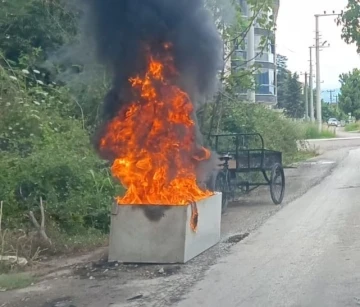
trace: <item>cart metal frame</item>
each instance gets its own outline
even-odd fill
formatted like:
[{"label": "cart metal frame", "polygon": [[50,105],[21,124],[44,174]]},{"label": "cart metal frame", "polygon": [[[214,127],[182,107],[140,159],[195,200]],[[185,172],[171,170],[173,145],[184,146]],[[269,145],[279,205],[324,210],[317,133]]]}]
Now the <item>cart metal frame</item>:
[{"label": "cart metal frame", "polygon": [[[263,137],[258,133],[241,133],[237,134],[218,134],[210,136],[211,146],[219,155],[221,170],[217,172],[215,180],[212,180],[211,189],[215,191],[220,191],[223,195],[223,212],[225,211],[231,198],[234,198],[236,192],[248,193],[261,186],[269,186],[271,198],[274,204],[280,205],[283,201],[285,190],[285,176],[282,161],[282,152],[266,149]],[[251,173],[261,173],[264,181],[238,180],[238,174],[248,174]]]}]

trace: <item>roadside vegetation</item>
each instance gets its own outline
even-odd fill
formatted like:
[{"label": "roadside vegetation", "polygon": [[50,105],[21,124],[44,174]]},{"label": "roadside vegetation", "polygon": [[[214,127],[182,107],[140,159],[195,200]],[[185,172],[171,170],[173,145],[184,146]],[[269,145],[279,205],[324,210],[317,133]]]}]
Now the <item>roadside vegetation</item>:
[{"label": "roadside vegetation", "polygon": [[[25,257],[30,264],[44,255],[53,255],[78,252],[106,244],[109,220],[109,210],[115,195],[122,193],[122,188],[112,180],[107,163],[99,159],[93,149],[90,140],[98,121],[99,104],[107,89],[107,79],[103,72],[83,82],[81,79],[68,85],[58,78],[62,72],[74,69],[74,76],[79,75],[79,67],[71,64],[63,65],[48,65],[49,59],[60,47],[76,38],[77,14],[66,10],[65,1],[15,0],[1,3],[0,15],[0,128],[0,256],[15,256]],[[14,264],[0,260],[0,273],[14,268]]]},{"label": "roadside vegetation", "polygon": [[[124,189],[111,178],[108,163],[100,160],[94,151],[90,141],[99,121],[100,104],[109,86],[109,81],[105,72],[97,68],[96,73],[81,73],[90,68],[68,61],[60,63],[53,61],[58,50],[77,39],[78,11],[67,9],[64,0],[45,1],[37,0],[13,0],[2,2],[0,13],[0,231],[0,256],[14,255],[26,258],[29,263],[39,260],[43,255],[52,256],[85,251],[106,244],[109,227],[109,214],[114,196],[122,193]],[[220,77],[225,85],[219,94],[198,111],[199,123],[204,136],[217,132],[258,132],[262,134],[267,148],[283,151],[285,164],[308,157],[305,146],[299,152],[298,141],[307,137],[288,117],[298,118],[302,116],[304,107],[298,76],[286,70],[286,59],[282,59],[283,77],[279,91],[283,93],[282,103],[283,112],[276,112],[258,104],[248,105],[238,98],[235,92],[255,86],[251,81],[257,67],[245,71],[241,69],[227,77],[222,70]],[[249,23],[243,18],[237,5],[229,9],[235,13],[230,23],[221,18],[223,10],[229,11],[222,1],[208,0],[207,4],[214,13],[225,43],[230,43],[235,48],[234,41],[242,45]],[[26,275],[18,275],[18,282],[12,282],[12,277],[0,275],[0,288],[12,289],[32,282]],[[270,9],[271,0],[251,1],[255,12]],[[0,272],[13,272],[13,265],[1,265]],[[263,29],[274,27],[272,23],[260,18]],[[264,49],[268,45],[269,37],[260,42]]]},{"label": "roadside vegetation", "polygon": [[302,124],[292,121],[280,112],[276,112],[258,104],[247,104],[245,103],[238,105],[238,103],[233,101],[226,101],[224,104],[224,113],[221,121],[214,133],[259,133],[263,136],[266,149],[281,151],[283,154],[284,164],[290,164],[301,157],[306,151],[305,143],[301,142],[300,150],[297,144],[299,140],[304,140],[305,138],[304,130],[300,129]]},{"label": "roadside vegetation", "polygon": [[352,122],[354,123],[350,123],[346,125],[345,126],[345,131],[350,132],[355,132],[360,131],[360,122]]},{"label": "roadside vegetation", "polygon": [[29,273],[13,273],[9,274],[0,274],[0,292],[9,290],[13,290],[23,288],[29,286],[35,282],[37,280]]},{"label": "roadside vegetation", "polygon": [[320,139],[335,138],[336,136],[336,129],[335,127],[331,127],[323,126],[323,127],[321,132],[318,131],[318,126],[317,124],[309,123],[305,123],[301,125],[300,124],[300,129],[302,129],[302,134],[305,139]]}]

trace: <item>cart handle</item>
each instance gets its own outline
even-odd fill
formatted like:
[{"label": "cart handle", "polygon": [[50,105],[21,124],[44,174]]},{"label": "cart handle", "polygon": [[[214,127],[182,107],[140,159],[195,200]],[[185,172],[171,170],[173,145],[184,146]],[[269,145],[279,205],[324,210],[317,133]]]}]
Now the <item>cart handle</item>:
[{"label": "cart handle", "polygon": [[233,158],[228,152],[227,154],[221,155],[219,156],[219,160],[223,161],[227,161]]},{"label": "cart handle", "polygon": [[235,133],[233,134],[218,134],[210,135],[210,137],[214,137],[216,138],[221,137],[232,136],[237,138],[241,136],[258,136],[260,138],[262,146],[262,149],[266,148],[265,147],[264,140],[261,134],[257,133]]}]

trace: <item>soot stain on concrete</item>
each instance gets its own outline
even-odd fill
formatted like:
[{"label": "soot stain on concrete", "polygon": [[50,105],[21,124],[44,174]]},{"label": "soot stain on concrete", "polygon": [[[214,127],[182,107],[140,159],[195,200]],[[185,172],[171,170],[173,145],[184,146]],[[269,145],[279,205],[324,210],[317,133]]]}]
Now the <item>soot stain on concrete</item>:
[{"label": "soot stain on concrete", "polygon": [[151,221],[155,222],[159,222],[165,215],[165,211],[170,209],[172,207],[170,206],[144,206],[146,205],[142,206],[141,207],[146,217]]}]

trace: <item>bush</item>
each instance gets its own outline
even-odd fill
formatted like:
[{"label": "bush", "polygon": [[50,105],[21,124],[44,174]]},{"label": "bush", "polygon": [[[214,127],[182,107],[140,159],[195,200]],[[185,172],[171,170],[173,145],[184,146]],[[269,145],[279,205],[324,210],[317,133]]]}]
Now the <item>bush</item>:
[{"label": "bush", "polygon": [[109,209],[116,192],[116,187],[113,183],[107,169],[92,151],[89,144],[84,144],[89,137],[78,128],[74,128],[70,134],[52,135],[51,143],[45,143],[41,146],[36,145],[26,157],[12,153],[0,153],[0,196],[6,205],[3,210],[6,217],[5,226],[12,227],[26,220],[24,214],[29,212],[29,210],[38,211],[40,196],[45,202],[48,215],[64,230],[70,233],[83,228],[96,228],[107,232]]},{"label": "bush", "polygon": [[336,133],[334,128],[324,128],[323,126],[323,130],[319,133],[317,124],[307,123],[303,123],[300,125],[300,129],[302,129],[303,133],[305,139],[315,139],[330,138],[334,138],[336,137]]},{"label": "bush", "polygon": [[37,143],[30,153],[25,157],[11,153],[0,153],[0,196],[6,205],[3,212],[6,217],[5,226],[12,227],[26,221],[24,214],[31,210],[38,212],[40,196],[45,202],[47,213],[61,228],[69,233],[73,233],[84,228],[96,228],[107,232],[109,210],[116,188],[111,179],[107,169],[92,151],[89,144],[84,144],[89,137],[79,127],[75,127],[70,133],[57,134],[51,135],[51,143],[45,138],[44,142],[40,147]]},{"label": "bush", "polygon": [[259,133],[263,136],[265,143],[265,147],[268,149],[280,151],[283,153],[284,164],[291,163],[296,158],[299,152],[297,141],[303,139],[302,131],[298,129],[297,125],[279,113],[269,109],[261,105],[241,103],[232,103],[227,106],[227,111],[224,116],[223,125],[223,131],[234,133]]},{"label": "bush", "polygon": [[354,123],[350,123],[345,126],[345,131],[350,132],[355,131],[359,131],[360,129],[360,122],[352,122]]},{"label": "bush", "polygon": [[112,204],[114,196],[122,192],[121,187],[113,182],[107,165],[97,157],[89,141],[90,137],[88,131],[84,129],[84,121],[69,115],[73,103],[67,92],[38,82],[34,82],[30,73],[15,69],[7,70],[0,66],[0,106],[2,111],[0,115],[0,200],[4,202],[3,226],[8,229],[31,229],[28,213],[31,209],[38,218],[39,214],[39,201],[41,197],[44,201],[48,220],[60,232],[73,235],[86,232],[90,229],[97,229],[103,233],[107,233],[109,224],[109,209]]}]

